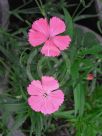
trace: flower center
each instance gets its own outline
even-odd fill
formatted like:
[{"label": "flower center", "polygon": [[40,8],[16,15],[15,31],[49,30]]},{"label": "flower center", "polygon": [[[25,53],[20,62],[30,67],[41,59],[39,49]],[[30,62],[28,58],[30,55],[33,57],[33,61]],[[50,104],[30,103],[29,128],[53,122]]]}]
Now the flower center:
[{"label": "flower center", "polygon": [[50,35],[46,38],[49,40],[52,40],[53,38],[54,37],[49,34]]},{"label": "flower center", "polygon": [[44,93],[43,96],[46,97],[49,95],[46,93]]}]

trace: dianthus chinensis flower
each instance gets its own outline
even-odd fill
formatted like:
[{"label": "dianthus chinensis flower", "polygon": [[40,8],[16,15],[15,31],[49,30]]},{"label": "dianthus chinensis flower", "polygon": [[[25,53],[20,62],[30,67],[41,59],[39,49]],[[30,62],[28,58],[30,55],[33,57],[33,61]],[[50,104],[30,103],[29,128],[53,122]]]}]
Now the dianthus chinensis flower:
[{"label": "dianthus chinensis flower", "polygon": [[33,25],[32,23],[32,27],[29,31],[28,36],[28,40],[31,45],[35,47],[41,45],[43,42],[44,44],[44,45],[41,50],[41,53],[46,56],[53,56],[51,57],[59,56],[61,51],[62,51],[68,48],[71,41],[71,40],[70,36],[67,35],[63,36],[57,35],[63,33],[65,31],[66,27],[65,23],[60,18],[56,17],[52,17],[50,20],[49,24],[48,21],[46,18],[41,18],[38,20],[34,21]]},{"label": "dianthus chinensis flower", "polygon": [[33,110],[37,112],[41,112],[46,115],[46,114],[50,114],[58,110],[60,105],[63,103],[64,99],[64,92],[63,94],[62,90],[58,89],[59,88],[59,84],[57,80],[53,77],[47,76],[43,76],[41,80],[42,81],[37,80],[33,80],[29,86],[27,88],[28,94],[31,95],[28,99],[28,103]]}]

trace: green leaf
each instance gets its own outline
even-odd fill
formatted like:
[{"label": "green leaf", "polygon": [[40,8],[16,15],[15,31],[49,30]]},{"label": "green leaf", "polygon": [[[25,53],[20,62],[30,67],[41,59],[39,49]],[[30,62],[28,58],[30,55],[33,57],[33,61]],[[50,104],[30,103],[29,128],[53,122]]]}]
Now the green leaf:
[{"label": "green leaf", "polygon": [[74,110],[70,110],[72,111],[59,111],[54,113],[53,116],[58,118],[62,118],[69,119],[73,118],[74,116],[73,117]]},{"label": "green leaf", "polygon": [[100,47],[98,43],[96,46],[88,49],[84,49],[79,52],[79,55],[84,55],[91,54],[95,55],[93,54],[99,54],[97,55],[101,54],[102,49],[101,45]]},{"label": "green leaf", "polygon": [[72,18],[69,13],[65,8],[63,8],[64,14],[64,18],[67,25],[67,28],[66,33],[71,36],[72,39],[73,36],[73,30],[74,32],[73,27],[73,22]]},{"label": "green leaf", "polygon": [[73,94],[74,92],[74,96],[75,110],[75,114],[76,116],[79,112],[79,116],[82,116],[84,112],[85,98],[85,94],[83,84],[79,83],[81,84],[78,84],[75,88]]},{"label": "green leaf", "polygon": [[71,70],[72,79],[73,85],[74,100],[75,110],[75,114],[76,116],[79,112],[80,117],[81,115],[82,117],[84,110],[85,97],[84,93],[83,84],[82,84],[80,79],[79,78],[79,68],[81,60],[79,59],[77,60],[75,60],[72,65]]},{"label": "green leaf", "polygon": [[79,70],[80,58],[79,60],[75,60],[72,65],[71,68],[71,72],[73,82],[74,81],[79,78]]},{"label": "green leaf", "polygon": [[30,136],[32,136],[33,133],[35,133],[35,136],[41,136],[42,134],[43,125],[44,115],[43,117],[41,113],[37,113],[33,111],[33,113],[32,111],[30,115],[31,121],[31,127],[30,132]]},{"label": "green leaf", "polygon": [[24,111],[22,112],[26,111],[27,107],[26,103],[0,103],[0,108],[8,112],[17,112]]}]

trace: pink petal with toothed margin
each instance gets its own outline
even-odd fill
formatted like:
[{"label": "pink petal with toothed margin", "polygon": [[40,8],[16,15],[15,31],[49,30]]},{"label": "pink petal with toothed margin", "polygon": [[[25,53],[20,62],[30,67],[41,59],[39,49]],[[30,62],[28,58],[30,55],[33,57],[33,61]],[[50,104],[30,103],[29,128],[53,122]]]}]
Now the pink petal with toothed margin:
[{"label": "pink petal with toothed margin", "polygon": [[41,50],[41,53],[46,56],[52,56],[53,57],[61,55],[60,54],[60,50],[54,45],[52,41],[48,40],[47,40]]},{"label": "pink petal with toothed margin", "polygon": [[41,108],[41,112],[46,115],[49,114],[50,114],[58,110],[59,107],[57,106],[55,107],[52,102],[48,97],[47,99],[46,97],[45,102]]},{"label": "pink petal with toothed margin", "polygon": [[53,42],[60,50],[64,50],[68,48],[71,41],[71,38],[68,36],[55,36],[55,38],[54,36],[52,40]]},{"label": "pink petal with toothed margin", "polygon": [[52,102],[55,107],[57,107],[58,105],[58,107],[63,103],[64,99],[64,94],[62,90],[57,90],[52,92],[51,92],[49,97],[50,97]]},{"label": "pink petal with toothed margin", "polygon": [[59,84],[57,80],[53,77],[49,76],[51,77],[47,76],[43,76],[42,79],[42,86],[45,91],[49,94],[50,92],[59,88]]},{"label": "pink petal with toothed margin", "polygon": [[64,21],[63,22],[60,18],[56,17],[52,17],[50,20],[50,36],[54,36],[64,32],[66,28]]},{"label": "pink petal with toothed margin", "polygon": [[48,37],[49,35],[49,26],[47,20],[48,19],[41,18],[38,20],[34,21],[33,26],[32,24],[32,29],[36,30],[37,31],[42,33]]},{"label": "pink petal with toothed margin", "polygon": [[38,112],[41,111],[41,107],[43,106],[44,102],[43,98],[39,96],[30,96],[28,99],[28,103],[33,110]]},{"label": "pink petal with toothed margin", "polygon": [[41,95],[42,89],[43,91],[41,83],[39,80],[33,80],[29,86],[27,88],[28,94],[31,95]]},{"label": "pink petal with toothed margin", "polygon": [[43,43],[47,40],[47,37],[43,34],[39,32],[35,31],[31,29],[30,30],[28,34],[28,39],[29,43],[33,46],[38,46]]},{"label": "pink petal with toothed margin", "polygon": [[56,112],[59,108],[63,102],[64,100],[64,94],[61,90],[58,90],[51,92],[47,98],[45,99],[44,100],[44,104],[41,108],[41,112],[45,114],[46,116],[46,114],[50,114]]}]

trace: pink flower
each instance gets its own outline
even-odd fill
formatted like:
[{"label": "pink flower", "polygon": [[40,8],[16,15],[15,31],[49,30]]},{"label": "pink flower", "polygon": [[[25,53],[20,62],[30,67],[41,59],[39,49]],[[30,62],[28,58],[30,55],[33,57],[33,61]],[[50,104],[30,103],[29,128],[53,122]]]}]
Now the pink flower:
[{"label": "pink flower", "polygon": [[58,34],[62,33],[64,32],[66,28],[65,24],[60,18],[56,17],[51,17],[49,25],[47,19],[41,18],[38,20],[34,21],[34,22],[31,29],[29,31],[28,36],[28,40],[31,45],[35,47],[40,45],[40,44],[44,43],[44,45],[41,50],[41,53],[46,56],[52,56],[52,57],[60,55],[60,52],[68,48],[71,41],[71,39],[68,35],[64,36],[59,36]]},{"label": "pink flower", "polygon": [[63,92],[59,89],[58,90],[59,86],[58,81],[53,78],[55,77],[43,76],[41,80],[42,81],[37,80],[33,80],[29,86],[27,88],[28,94],[31,95],[28,99],[28,103],[33,110],[37,112],[41,112],[46,115],[46,114],[50,114],[58,110],[60,105],[62,104],[64,100],[64,96]]},{"label": "pink flower", "polygon": [[87,80],[93,80],[94,79],[94,75],[90,73],[89,75],[88,73]]}]

